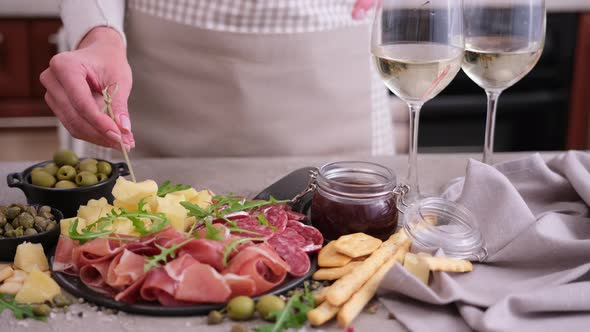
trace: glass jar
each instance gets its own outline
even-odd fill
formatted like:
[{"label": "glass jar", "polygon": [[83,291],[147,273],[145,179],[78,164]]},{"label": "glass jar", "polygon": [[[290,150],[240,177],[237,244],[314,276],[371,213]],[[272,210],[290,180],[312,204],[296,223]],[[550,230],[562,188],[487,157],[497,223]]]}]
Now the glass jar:
[{"label": "glass jar", "polygon": [[396,231],[398,224],[397,196],[393,193],[396,186],[396,175],[388,168],[371,162],[347,161],[327,164],[319,169],[316,181],[317,186],[312,200],[311,211],[311,221],[314,227],[318,228],[327,240],[336,239],[342,235],[359,232],[365,233],[384,240]]}]

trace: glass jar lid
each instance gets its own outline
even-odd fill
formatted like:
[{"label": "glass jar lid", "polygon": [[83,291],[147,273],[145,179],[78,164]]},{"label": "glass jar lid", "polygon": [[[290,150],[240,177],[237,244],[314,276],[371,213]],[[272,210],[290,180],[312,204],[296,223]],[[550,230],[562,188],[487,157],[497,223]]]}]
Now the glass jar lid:
[{"label": "glass jar lid", "polygon": [[475,216],[465,207],[455,202],[437,197],[428,197],[410,204],[404,214],[403,229],[412,241],[414,245],[428,250],[441,248],[448,257],[483,261],[487,256],[484,239],[477,226]]}]

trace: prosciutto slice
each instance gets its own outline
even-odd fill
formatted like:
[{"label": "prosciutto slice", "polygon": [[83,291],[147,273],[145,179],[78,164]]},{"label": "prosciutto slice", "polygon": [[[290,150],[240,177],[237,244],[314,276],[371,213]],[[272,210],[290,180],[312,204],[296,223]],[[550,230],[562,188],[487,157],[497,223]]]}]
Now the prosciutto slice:
[{"label": "prosciutto slice", "polygon": [[281,259],[272,247],[265,243],[255,245],[246,247],[231,259],[225,272],[240,275],[249,276],[255,282],[255,293],[259,294],[269,290],[280,284],[284,280],[289,269],[289,265]]},{"label": "prosciutto slice", "polygon": [[110,286],[116,289],[121,289],[131,284],[144,275],[144,266],[146,262],[145,257],[125,249],[114,258],[109,265],[106,278],[106,283]]},{"label": "prosciutto slice", "polygon": [[202,263],[209,264],[219,271],[223,270],[223,262],[224,246],[223,242],[214,240],[204,239],[193,239],[178,250],[178,256],[183,255],[189,255],[196,260]]},{"label": "prosciutto slice", "polygon": [[116,293],[116,290],[109,286],[106,281],[107,279],[108,271],[111,261],[109,260],[105,260],[91,264],[85,265],[81,267],[79,272],[81,281],[90,288],[100,293],[111,295]]},{"label": "prosciutto slice", "polygon": [[230,297],[231,293],[231,289],[224,277],[211,266],[207,264],[202,264],[197,262],[186,268],[176,290],[175,299],[181,301],[186,301],[196,303],[219,303],[227,301]]},{"label": "prosciutto slice", "polygon": [[53,262],[52,270],[58,272],[63,272],[70,275],[78,275],[78,267],[74,264],[73,253],[74,249],[78,246],[78,241],[73,240],[67,236],[60,235],[57,245]]}]

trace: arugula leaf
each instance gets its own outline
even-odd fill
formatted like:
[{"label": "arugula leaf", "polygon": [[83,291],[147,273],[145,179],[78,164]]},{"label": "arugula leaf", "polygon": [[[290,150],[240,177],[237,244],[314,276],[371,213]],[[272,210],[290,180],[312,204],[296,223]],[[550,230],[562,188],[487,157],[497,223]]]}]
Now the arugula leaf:
[{"label": "arugula leaf", "polygon": [[[235,212],[251,210],[260,207],[271,204],[285,203],[289,200],[277,200],[273,197],[271,195],[268,201],[263,200],[247,201],[241,198],[229,202],[228,207],[223,209],[223,212],[226,214],[234,213]],[[214,200],[216,196],[215,195]]]},{"label": "arugula leaf", "polygon": [[147,272],[153,268],[161,266],[161,263],[166,263],[169,256],[172,260],[176,255],[176,251],[181,247],[188,243],[192,239],[189,239],[177,244],[173,244],[172,246],[168,247],[164,247],[157,244],[155,246],[161,250],[160,254],[152,256],[146,258],[146,262],[144,265],[144,272]]},{"label": "arugula leaf", "polygon": [[[217,228],[213,226],[212,221],[208,220],[205,221],[206,234],[206,238],[211,240],[220,241],[224,239],[224,237],[221,233],[220,235],[221,229]],[[195,233],[198,234],[198,233],[199,232]]]},{"label": "arugula leaf", "polygon": [[244,243],[251,241],[265,241],[265,239],[263,238],[242,238],[233,241],[226,245],[224,248],[223,263],[224,267],[227,266],[229,257],[232,251],[236,250],[237,246]]},{"label": "arugula leaf", "polygon": [[264,214],[261,213],[257,215],[258,223],[258,225],[262,225],[268,227],[274,231],[276,232],[277,230],[278,229],[274,226],[270,225],[268,220],[267,219],[264,215]]},{"label": "arugula leaf", "polygon": [[170,185],[170,180],[166,180],[159,186],[157,194],[160,198],[165,196],[169,193],[176,192],[188,189],[192,188],[190,187],[192,186],[184,184],[180,184]]},{"label": "arugula leaf", "polygon": [[307,312],[313,309],[315,304],[311,293],[308,287],[308,283],[307,280],[304,284],[304,292],[298,291],[292,296],[287,303],[284,309],[272,312],[268,315],[276,319],[274,324],[269,324],[254,328],[254,332],[280,332],[290,328],[299,328],[303,326],[307,319]]},{"label": "arugula leaf", "polygon": [[0,313],[7,309],[12,311],[15,318],[19,319],[23,319],[29,317],[37,320],[46,321],[48,316],[38,315],[34,313],[32,306],[22,304],[18,304],[14,299],[14,297],[4,294],[0,294]]},{"label": "arugula leaf", "polygon": [[72,240],[76,240],[82,243],[92,240],[96,238],[101,237],[112,234],[115,230],[103,230],[104,228],[93,231],[87,226],[86,228],[82,229],[81,233],[77,230],[79,222],[78,217],[71,222],[68,229],[68,235]]}]

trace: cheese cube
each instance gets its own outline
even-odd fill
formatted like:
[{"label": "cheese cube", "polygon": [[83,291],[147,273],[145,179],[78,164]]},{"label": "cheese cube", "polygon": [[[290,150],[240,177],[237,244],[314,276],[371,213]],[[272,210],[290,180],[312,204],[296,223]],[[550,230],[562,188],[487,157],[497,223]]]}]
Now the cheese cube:
[{"label": "cheese cube", "polygon": [[157,203],[157,213],[164,213],[170,221],[171,226],[180,231],[184,231],[186,225],[185,221],[187,218],[187,212],[185,208],[179,203],[183,201],[183,196],[175,195],[167,195],[164,197],[156,197]]},{"label": "cheese cube", "polygon": [[87,222],[86,220],[82,218],[72,217],[73,218],[63,219],[60,222],[60,234],[65,236],[69,236],[69,229],[70,225],[76,218],[78,219],[78,223],[77,230],[79,233],[87,226]]},{"label": "cheese cube", "polygon": [[13,276],[14,272],[14,270],[11,266],[7,265],[2,265],[4,266],[0,267],[0,282],[1,282]]},{"label": "cheese cube", "polygon": [[9,294],[13,295],[17,294],[22,287],[23,285],[22,283],[12,282],[4,282],[0,287],[0,294]]},{"label": "cheese cube", "polygon": [[29,272],[36,270],[43,271],[49,270],[49,267],[47,257],[45,256],[43,248],[41,244],[36,244],[25,242],[17,246],[14,262],[15,267],[24,271]]},{"label": "cheese cube", "polygon": [[57,295],[61,293],[61,290],[58,284],[50,277],[40,271],[34,271],[29,274],[22,287],[15,296],[15,300],[19,303],[42,303],[46,301],[51,301]]},{"label": "cheese cube", "polygon": [[120,176],[117,180],[112,192],[115,199],[115,206],[119,207],[123,207],[131,211],[136,211],[138,202],[142,199],[155,196],[157,195],[158,187],[157,183],[152,180],[148,180],[136,183],[129,181]]}]

